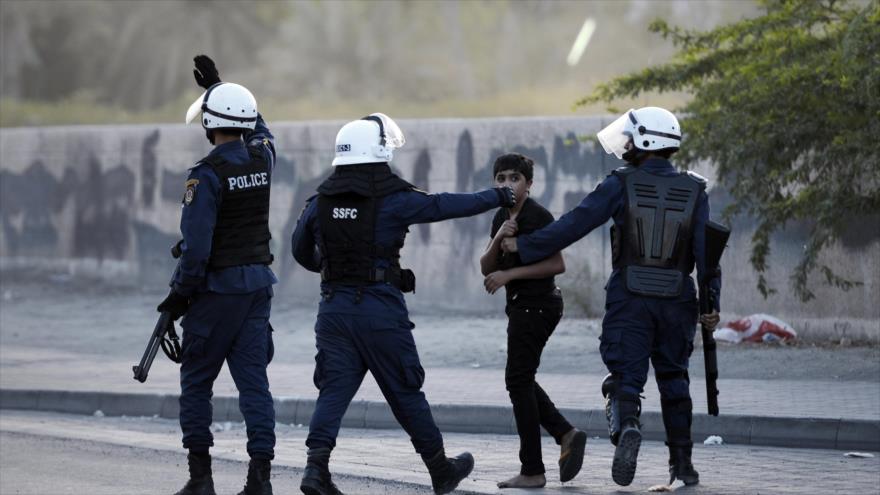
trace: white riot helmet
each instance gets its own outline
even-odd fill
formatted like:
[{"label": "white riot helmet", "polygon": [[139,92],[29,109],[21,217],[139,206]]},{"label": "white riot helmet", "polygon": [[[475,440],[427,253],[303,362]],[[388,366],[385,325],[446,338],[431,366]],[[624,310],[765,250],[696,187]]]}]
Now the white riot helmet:
[{"label": "white riot helmet", "polygon": [[189,108],[186,115],[186,123],[188,124],[201,114],[201,124],[206,129],[232,128],[255,129],[257,117],[257,103],[252,93],[246,88],[235,83],[221,82],[212,86],[201,95]]},{"label": "white riot helmet", "polygon": [[405,143],[405,138],[401,130],[393,119],[382,113],[374,113],[361,119],[347,123],[340,129],[336,136],[335,157],[332,163],[333,166],[383,162],[390,162],[393,157],[393,150],[402,147]]},{"label": "white riot helmet", "polygon": [[629,110],[596,134],[606,153],[612,153],[620,159],[625,159],[624,155],[629,151],[637,150],[646,151],[656,151],[666,149],[679,149],[681,141],[681,129],[677,119],[672,113],[665,109],[657,107],[644,107],[637,110]]}]

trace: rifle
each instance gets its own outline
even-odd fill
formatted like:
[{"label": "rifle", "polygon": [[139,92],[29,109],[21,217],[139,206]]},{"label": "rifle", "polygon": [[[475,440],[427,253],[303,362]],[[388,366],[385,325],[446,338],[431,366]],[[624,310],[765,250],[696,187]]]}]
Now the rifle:
[{"label": "rifle", "polygon": [[[715,296],[709,289],[708,284],[710,278],[708,273],[717,273],[720,266],[720,259],[725,248],[731,232],[729,228],[710,220],[706,226],[705,236],[706,240],[705,264],[707,273],[699,285],[699,296],[700,314],[709,314],[714,310]],[[703,341],[703,347],[705,367],[708,410],[709,415],[718,416],[719,412],[718,399],[719,391],[717,387],[718,371],[717,365],[716,342],[710,329],[701,324],[701,333]]]},{"label": "rifle", "polygon": [[162,312],[159,318],[139,364],[132,367],[135,379],[142,383],[146,381],[151,366],[159,348],[161,347],[163,351],[174,363],[181,363],[181,349],[178,337],[175,331],[173,321],[169,312]]},{"label": "rifle", "polygon": [[[145,350],[139,364],[132,367],[135,379],[142,383],[146,381],[151,366],[160,347],[169,359],[176,363],[181,363],[181,348],[178,337],[175,331],[173,320],[170,313],[162,311]],[[179,240],[171,249],[171,254],[174,259],[178,259],[181,254],[181,245],[184,240]]]}]

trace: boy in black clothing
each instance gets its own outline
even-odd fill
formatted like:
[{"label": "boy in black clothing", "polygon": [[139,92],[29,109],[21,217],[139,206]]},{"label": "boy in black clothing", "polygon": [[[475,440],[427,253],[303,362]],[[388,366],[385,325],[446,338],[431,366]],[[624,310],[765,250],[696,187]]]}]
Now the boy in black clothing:
[{"label": "boy in black clothing", "polygon": [[561,415],[535,378],[544,346],[560,320],[563,312],[562,292],[555,286],[554,275],[564,273],[565,267],[561,252],[531,265],[522,265],[517,253],[505,253],[499,248],[504,237],[527,234],[554,222],[552,214],[528,196],[533,177],[533,160],[515,152],[496,158],[493,172],[495,185],[512,187],[516,196],[516,207],[509,209],[500,207],[493,220],[490,243],[480,260],[486,291],[493,295],[502,285],[506,287],[508,324],[508,358],[505,373],[506,387],[509,393],[521,442],[520,453],[521,473],[513,478],[498,483],[499,488],[540,488],[546,484],[545,471],[541,454],[541,426],[551,434],[562,449],[559,461],[560,479],[564,482],[573,479],[581,468],[586,440],[586,433],[576,429]]}]

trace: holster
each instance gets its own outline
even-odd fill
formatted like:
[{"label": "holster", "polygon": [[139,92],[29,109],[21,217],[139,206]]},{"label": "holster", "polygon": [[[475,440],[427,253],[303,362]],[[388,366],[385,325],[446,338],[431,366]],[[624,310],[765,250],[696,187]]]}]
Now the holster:
[{"label": "holster", "polygon": [[409,269],[402,269],[400,272],[400,284],[399,289],[404,293],[415,292],[416,284],[416,278],[413,270]]}]

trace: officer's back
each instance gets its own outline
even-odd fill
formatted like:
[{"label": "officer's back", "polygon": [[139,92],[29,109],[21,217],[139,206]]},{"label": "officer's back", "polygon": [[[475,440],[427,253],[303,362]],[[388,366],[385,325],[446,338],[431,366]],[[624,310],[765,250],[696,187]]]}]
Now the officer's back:
[{"label": "officer's back", "polygon": [[[451,193],[427,194],[392,173],[388,163],[391,158],[390,143],[398,136],[390,137],[386,120],[378,125],[379,136],[373,136],[377,131],[373,118],[347,124],[338,137],[334,172],[318,189],[319,194],[310,198],[299,219],[292,237],[292,253],[296,260],[308,270],[322,274],[322,299],[318,313],[339,313],[363,315],[378,315],[410,325],[403,294],[415,290],[415,274],[400,267],[399,258],[410,225],[475,215],[512,200],[512,193],[505,189],[490,189],[476,193]],[[359,134],[348,139],[348,125],[355,133],[372,133],[368,138],[382,141],[380,146],[358,146]]]},{"label": "officer's back", "polygon": [[[181,258],[174,279],[183,289],[179,292],[186,293],[210,291],[227,294],[247,293],[273,284],[278,281],[265,261],[241,264],[240,261],[231,266],[218,266],[216,253],[218,236],[242,237],[244,225],[236,218],[223,222],[223,195],[237,190],[260,189],[267,194],[275,159],[273,137],[260,115],[254,130],[246,135],[247,142],[236,140],[219,144],[190,171],[184,200],[185,212],[181,220],[181,229],[187,241],[181,244]],[[255,159],[263,162],[268,170],[265,175],[261,172],[249,173]],[[262,211],[266,206],[262,200],[257,215],[249,215],[247,220],[263,224]],[[229,225],[230,232],[224,232],[221,222]],[[229,184],[230,179],[237,182],[233,185]],[[221,177],[225,170],[228,177]]]}]

